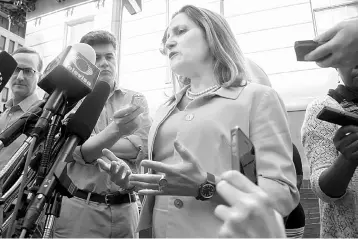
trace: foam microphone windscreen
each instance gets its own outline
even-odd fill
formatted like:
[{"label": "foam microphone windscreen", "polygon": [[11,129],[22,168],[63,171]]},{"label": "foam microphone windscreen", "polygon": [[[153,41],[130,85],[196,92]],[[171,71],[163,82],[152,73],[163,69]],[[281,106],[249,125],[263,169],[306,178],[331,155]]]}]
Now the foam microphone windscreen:
[{"label": "foam microphone windscreen", "polygon": [[11,77],[17,66],[18,65],[14,58],[9,54],[5,51],[2,51],[0,54],[0,91],[2,91]]},{"label": "foam microphone windscreen", "polygon": [[96,124],[110,93],[110,87],[108,83],[103,81],[97,81],[92,92],[88,95],[86,97],[74,115],[69,120],[66,128],[67,133],[71,135],[77,135],[80,139],[79,145],[83,144],[90,136]]},{"label": "foam microphone windscreen", "polygon": [[96,60],[96,56],[95,52],[90,45],[89,45],[85,43],[77,43],[73,45],[72,48],[83,55],[83,56],[93,64],[95,64]]},{"label": "foam microphone windscreen", "polygon": [[100,71],[95,65],[96,55],[94,49],[86,43],[78,43],[71,46],[69,46],[65,49],[52,61],[48,64],[37,85],[47,93],[50,94],[57,90],[61,91],[66,96],[66,100],[71,104],[75,104],[91,92],[99,75]]}]

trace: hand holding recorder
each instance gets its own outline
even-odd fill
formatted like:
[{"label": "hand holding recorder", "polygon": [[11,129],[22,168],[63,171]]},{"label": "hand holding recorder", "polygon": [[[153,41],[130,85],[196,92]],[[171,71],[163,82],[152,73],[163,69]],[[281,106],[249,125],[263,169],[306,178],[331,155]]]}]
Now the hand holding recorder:
[{"label": "hand holding recorder", "polygon": [[[341,22],[336,25],[320,35],[313,40],[322,43],[320,47],[313,51],[305,57],[305,61],[316,61],[318,66],[323,67],[332,67],[336,68],[345,67],[355,67],[358,63],[358,18],[353,18]],[[320,59],[325,56],[330,54],[330,56],[322,60]]]},{"label": "hand holding recorder", "polygon": [[333,139],[333,142],[337,150],[348,160],[358,160],[358,115],[348,112],[339,110],[326,106],[318,113],[317,118],[325,121],[335,124],[343,126],[337,130]]},{"label": "hand holding recorder", "polygon": [[[309,53],[313,51],[321,45],[321,43],[316,42],[318,41],[310,40],[304,40],[302,41],[296,41],[294,45],[297,61],[314,61],[306,57]],[[319,59],[315,60],[317,61],[321,61],[325,59],[331,55],[329,54],[321,56]]]}]

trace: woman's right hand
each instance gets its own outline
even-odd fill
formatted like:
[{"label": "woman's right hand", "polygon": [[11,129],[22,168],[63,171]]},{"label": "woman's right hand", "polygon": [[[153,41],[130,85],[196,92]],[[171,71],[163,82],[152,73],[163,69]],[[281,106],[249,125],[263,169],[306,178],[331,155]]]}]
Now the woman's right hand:
[{"label": "woman's right hand", "polygon": [[222,181],[219,182],[217,186],[217,191],[227,202],[230,206],[219,205],[215,210],[215,215],[223,221],[223,224],[219,232],[219,237],[224,238],[256,238],[263,237],[268,238],[275,237],[282,238],[286,237],[284,227],[282,216],[273,208],[273,204],[267,194],[259,187],[253,183],[241,173],[237,171],[228,171],[222,175]]},{"label": "woman's right hand", "polygon": [[333,139],[334,144],[337,150],[348,160],[353,160],[358,163],[358,127],[356,126],[350,125],[348,126],[344,126],[338,129]]},{"label": "woman's right hand", "polygon": [[130,188],[129,177],[132,173],[130,167],[121,159],[120,159],[114,155],[114,153],[107,149],[103,149],[102,151],[103,155],[103,159],[101,158],[97,159],[100,168],[109,174],[111,181],[118,185],[119,186],[124,189]]}]

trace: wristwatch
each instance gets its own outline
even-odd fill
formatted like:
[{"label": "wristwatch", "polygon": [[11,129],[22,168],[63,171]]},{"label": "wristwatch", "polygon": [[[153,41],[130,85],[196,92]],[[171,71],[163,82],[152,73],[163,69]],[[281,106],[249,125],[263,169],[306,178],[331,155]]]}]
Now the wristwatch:
[{"label": "wristwatch", "polygon": [[207,173],[207,177],[206,182],[202,183],[199,187],[198,191],[198,195],[196,198],[197,200],[201,200],[203,201],[211,199],[214,195],[216,191],[216,189],[215,176],[212,174],[211,173]]}]

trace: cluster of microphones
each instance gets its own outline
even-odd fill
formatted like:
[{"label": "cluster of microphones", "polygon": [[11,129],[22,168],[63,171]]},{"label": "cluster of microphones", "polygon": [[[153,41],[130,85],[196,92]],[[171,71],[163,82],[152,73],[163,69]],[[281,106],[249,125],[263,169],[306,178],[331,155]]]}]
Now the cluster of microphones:
[{"label": "cluster of microphones", "polygon": [[[68,157],[72,154],[76,147],[84,143],[90,136],[110,93],[110,87],[108,83],[97,79],[101,71],[95,66],[96,55],[92,47],[82,42],[68,47],[57,57],[49,63],[39,81],[38,86],[46,92],[44,99],[36,103],[16,121],[0,133],[0,150],[8,146],[21,135],[25,134],[27,138],[8,161],[4,168],[0,169],[0,183],[1,187],[0,212],[4,217],[0,231],[8,237],[16,237],[23,238],[31,236],[35,229],[42,215],[46,215],[44,238],[49,238],[54,217],[58,214],[62,196],[71,197],[77,189],[67,176],[66,165]],[[4,88],[18,65],[11,55],[4,51],[0,55],[0,91]],[[80,100],[82,101],[75,113],[71,113]]]}]

